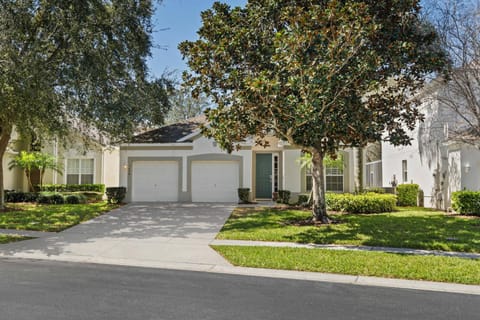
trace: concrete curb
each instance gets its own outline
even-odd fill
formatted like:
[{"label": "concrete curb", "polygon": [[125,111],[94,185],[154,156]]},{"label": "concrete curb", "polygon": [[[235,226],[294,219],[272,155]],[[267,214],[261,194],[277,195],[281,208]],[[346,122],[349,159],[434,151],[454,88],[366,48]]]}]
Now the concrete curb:
[{"label": "concrete curb", "polygon": [[58,261],[62,262],[110,265],[134,267],[155,268],[171,270],[175,270],[212,273],[245,276],[261,277],[283,279],[310,281],[369,286],[428,291],[475,295],[480,295],[480,285],[469,285],[424,281],[409,280],[347,275],[283,270],[214,265],[211,264],[167,263],[155,261],[139,260],[134,261],[127,259],[119,259],[95,257],[68,256],[56,257],[35,257],[34,255],[24,256],[18,255],[16,256],[4,256],[0,259],[5,259],[9,260],[16,259],[29,260]]},{"label": "concrete curb", "polygon": [[274,247],[297,248],[317,249],[340,250],[365,251],[369,251],[393,253],[397,253],[417,255],[429,255],[464,258],[475,259],[480,259],[480,254],[474,253],[454,252],[450,252],[434,250],[424,250],[404,248],[380,247],[346,245],[300,244],[301,243],[279,242],[257,241],[235,240],[213,240],[210,245],[244,246]]}]

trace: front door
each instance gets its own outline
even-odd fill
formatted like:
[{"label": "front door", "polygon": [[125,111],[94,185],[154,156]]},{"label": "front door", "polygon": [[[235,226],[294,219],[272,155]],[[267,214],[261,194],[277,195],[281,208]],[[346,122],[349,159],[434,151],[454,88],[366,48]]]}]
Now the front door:
[{"label": "front door", "polygon": [[265,154],[257,153],[256,156],[256,179],[255,177],[256,185],[256,190],[255,194],[256,198],[272,199],[272,154]]}]

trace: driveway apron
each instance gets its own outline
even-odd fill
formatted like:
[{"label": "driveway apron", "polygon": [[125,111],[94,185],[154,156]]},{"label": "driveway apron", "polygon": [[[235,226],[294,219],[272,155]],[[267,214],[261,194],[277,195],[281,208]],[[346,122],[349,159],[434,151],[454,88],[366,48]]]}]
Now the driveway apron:
[{"label": "driveway apron", "polygon": [[101,263],[138,266],[176,268],[184,269],[207,270],[215,266],[229,266],[230,264],[214,251],[209,246],[234,208],[234,204],[202,203],[133,203],[54,235],[0,246],[0,256],[11,257],[79,262]]}]

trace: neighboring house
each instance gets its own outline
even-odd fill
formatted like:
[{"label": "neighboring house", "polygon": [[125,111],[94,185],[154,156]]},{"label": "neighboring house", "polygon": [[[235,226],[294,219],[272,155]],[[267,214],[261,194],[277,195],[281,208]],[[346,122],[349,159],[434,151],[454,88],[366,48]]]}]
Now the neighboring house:
[{"label": "neighboring house", "polygon": [[[72,142],[65,144],[60,143],[55,140],[45,146],[41,151],[55,156],[61,165],[63,174],[58,173],[47,170],[44,179],[44,184],[104,184],[107,186],[119,186],[119,151],[118,147],[105,147],[91,140],[87,149],[84,140],[79,135]],[[4,176],[4,187],[6,190],[27,191],[28,187],[27,179],[22,169],[16,168],[9,170],[9,163],[21,150],[29,150],[28,145],[21,141],[15,132],[3,160]],[[38,177],[34,177],[34,184],[38,183]]]},{"label": "neighboring house", "polygon": [[[127,188],[127,201],[167,201],[190,202],[238,202],[237,188],[250,188],[252,200],[272,199],[273,193],[279,190],[291,190],[293,201],[299,193],[307,193],[311,188],[311,177],[308,170],[302,169],[299,160],[302,151],[272,137],[268,137],[269,147],[256,146],[253,139],[241,143],[239,150],[230,154],[220,149],[216,142],[201,135],[200,126],[206,120],[201,116],[186,121],[161,127],[135,136],[130,143],[122,144],[120,148],[120,185]],[[326,168],[326,190],[337,192],[354,192],[354,152],[350,148],[342,151],[344,162],[344,168]]]},{"label": "neighboring house", "polygon": [[424,192],[424,206],[448,210],[451,206],[451,196],[452,192],[465,189],[480,190],[480,152],[477,148],[455,141],[450,133],[452,128],[462,127],[462,120],[460,116],[442,102],[443,95],[447,94],[448,86],[438,82],[433,82],[421,93],[422,104],[420,109],[425,116],[424,122],[419,122],[415,129],[411,134],[412,142],[411,146],[394,147],[388,143],[382,143],[382,164],[383,186],[391,186],[391,182],[395,179],[399,184],[406,183],[417,183]]}]

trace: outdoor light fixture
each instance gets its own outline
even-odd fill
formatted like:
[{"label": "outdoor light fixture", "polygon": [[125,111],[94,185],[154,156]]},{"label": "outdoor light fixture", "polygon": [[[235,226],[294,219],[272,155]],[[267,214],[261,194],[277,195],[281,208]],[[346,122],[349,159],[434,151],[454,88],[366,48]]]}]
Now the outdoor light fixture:
[{"label": "outdoor light fixture", "polygon": [[465,169],[465,173],[468,173],[469,172],[471,167],[469,163],[467,162],[464,167]]}]

